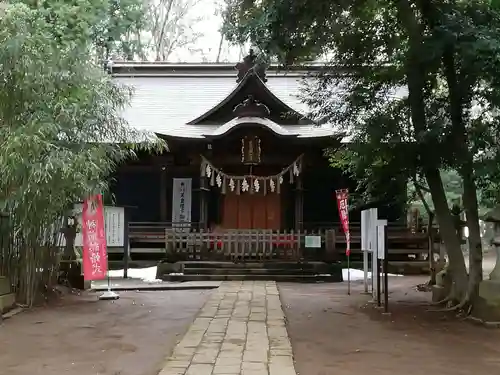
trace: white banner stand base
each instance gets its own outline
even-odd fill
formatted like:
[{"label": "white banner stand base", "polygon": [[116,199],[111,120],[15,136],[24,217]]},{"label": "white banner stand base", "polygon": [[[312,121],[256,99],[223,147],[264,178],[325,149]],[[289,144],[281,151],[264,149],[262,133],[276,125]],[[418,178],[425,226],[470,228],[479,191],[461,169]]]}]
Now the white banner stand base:
[{"label": "white banner stand base", "polygon": [[110,290],[108,290],[99,296],[99,300],[116,300],[120,298],[119,294],[114,292]]}]

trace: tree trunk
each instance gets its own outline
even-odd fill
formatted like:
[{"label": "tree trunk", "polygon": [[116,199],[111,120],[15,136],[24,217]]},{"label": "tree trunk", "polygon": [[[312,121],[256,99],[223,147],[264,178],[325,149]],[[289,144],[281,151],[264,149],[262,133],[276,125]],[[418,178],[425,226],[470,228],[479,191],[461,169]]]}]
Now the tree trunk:
[{"label": "tree trunk", "polygon": [[159,29],[160,34],[159,34],[157,43],[156,48],[156,61],[160,61],[161,60],[165,61],[164,44],[165,46],[164,41],[165,33],[170,14],[174,1],[175,0],[169,0],[169,1],[166,7],[163,21],[160,30]]},{"label": "tree trunk", "polygon": [[483,261],[481,237],[479,222],[477,191],[475,180],[473,165],[473,156],[470,151],[464,115],[463,107],[467,94],[468,88],[464,89],[460,84],[456,66],[456,57],[453,45],[448,45],[444,48],[442,61],[449,92],[449,109],[452,126],[452,132],[453,142],[457,155],[459,155],[458,164],[458,169],[463,181],[463,203],[466,215],[466,221],[469,233],[469,299],[473,300],[479,290],[479,284],[482,280],[483,274],[482,260]]},{"label": "tree trunk", "polygon": [[438,223],[441,237],[445,245],[449,260],[449,270],[454,284],[453,288],[455,301],[459,302],[467,296],[468,288],[468,277],[465,262],[458,238],[453,223],[453,219],[449,208],[439,172],[439,170],[432,168],[427,168],[424,172],[430,189]]},{"label": "tree trunk", "polygon": [[433,212],[429,214],[428,223],[428,228],[429,250],[429,266],[431,275],[430,276],[430,285],[436,285],[436,276],[437,272],[436,267],[436,261],[434,257],[434,244],[435,246],[434,231],[433,225],[434,219],[434,212]]},{"label": "tree trunk", "polygon": [[[439,160],[422,147],[421,154],[424,172],[431,194],[434,205],[442,239],[446,248],[449,259],[449,268],[454,284],[452,289],[455,293],[455,297],[460,300],[466,296],[468,284],[467,272],[464,259],[454,227],[439,171]],[[400,0],[396,1],[399,22],[408,34],[409,48],[408,56],[406,60],[406,70],[411,118],[417,137],[427,131],[427,120],[425,112],[424,89],[426,81],[426,68],[421,61],[420,47],[423,43],[422,27],[417,20],[413,7],[408,0]]]},{"label": "tree trunk", "polygon": [[434,258],[434,245],[433,226],[434,214],[425,198],[424,194],[421,187],[419,185],[416,176],[413,177],[413,182],[417,195],[421,201],[428,216],[428,226],[427,230],[429,241],[429,252],[428,254],[429,260],[430,278],[429,285],[436,285],[436,266]]},{"label": "tree trunk", "polygon": [[464,178],[464,187],[463,200],[465,211],[467,224],[469,235],[468,239],[469,251],[469,296],[473,302],[479,291],[479,285],[483,278],[483,256],[482,249],[481,232],[479,223],[478,204],[475,181],[472,176],[467,176],[467,179]]},{"label": "tree trunk", "polygon": [[219,43],[218,50],[215,62],[218,63],[220,62],[220,59],[223,45],[224,39],[224,35],[221,31],[220,35],[220,39]]}]

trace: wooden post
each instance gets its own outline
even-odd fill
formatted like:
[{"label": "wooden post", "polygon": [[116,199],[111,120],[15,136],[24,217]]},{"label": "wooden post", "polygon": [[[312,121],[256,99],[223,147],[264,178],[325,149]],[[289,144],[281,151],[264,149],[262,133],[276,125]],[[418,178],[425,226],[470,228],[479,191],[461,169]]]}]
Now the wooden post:
[{"label": "wooden post", "polygon": [[160,219],[163,223],[167,221],[168,196],[167,198],[167,174],[166,167],[162,165],[160,172]]},{"label": "wooden post", "polygon": [[204,176],[203,176],[201,177],[200,178],[200,229],[207,229],[208,225],[208,213],[207,196],[209,189],[208,183],[208,179]]},{"label": "wooden post", "polygon": [[130,208],[124,207],[124,244],[123,242],[124,256],[123,260],[124,262],[124,274],[123,278],[126,279],[128,278],[128,274],[129,262],[131,259],[130,243],[129,230],[130,230],[129,223],[130,222],[129,218],[130,212],[129,213]]},{"label": "wooden post", "polygon": [[335,229],[331,228],[332,229],[327,229],[324,231],[325,241],[325,259],[323,259],[327,262],[333,262],[338,260],[338,255],[336,251],[336,236]]},{"label": "wooden post", "polygon": [[303,188],[302,179],[301,175],[300,175],[296,177],[295,201],[295,229],[299,231],[303,230]]}]

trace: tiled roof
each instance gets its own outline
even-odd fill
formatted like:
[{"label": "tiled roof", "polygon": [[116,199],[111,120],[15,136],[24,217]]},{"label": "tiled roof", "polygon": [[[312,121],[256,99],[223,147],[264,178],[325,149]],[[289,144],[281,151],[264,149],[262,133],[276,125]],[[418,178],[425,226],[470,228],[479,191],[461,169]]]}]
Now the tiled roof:
[{"label": "tiled roof", "polygon": [[[113,72],[115,80],[125,85],[133,87],[134,93],[130,106],[124,110],[124,117],[132,127],[143,130],[169,136],[193,138],[201,138],[219,130],[225,124],[213,125],[186,125],[192,120],[203,114],[221,102],[237,87],[236,74],[231,65],[225,64],[209,65],[199,64],[184,65],[162,64],[137,64],[130,68],[125,69],[119,66]],[[266,84],[273,94],[296,111],[303,114],[307,113],[307,107],[298,99],[301,78],[304,73],[296,72],[287,74],[274,71],[268,71]],[[331,128],[308,125],[282,125],[288,133],[301,137],[324,137],[332,134]]]}]

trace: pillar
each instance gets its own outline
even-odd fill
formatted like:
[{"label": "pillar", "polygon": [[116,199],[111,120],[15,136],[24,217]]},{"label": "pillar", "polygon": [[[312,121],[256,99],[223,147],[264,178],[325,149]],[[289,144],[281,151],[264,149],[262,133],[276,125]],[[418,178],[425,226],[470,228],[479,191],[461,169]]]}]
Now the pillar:
[{"label": "pillar", "polygon": [[296,177],[295,201],[295,230],[303,230],[303,189],[302,178],[300,175]]},{"label": "pillar", "polygon": [[201,175],[200,180],[200,191],[199,189],[200,199],[199,205],[200,213],[200,229],[207,229],[208,225],[208,192],[209,190],[207,177]]},{"label": "pillar", "polygon": [[165,166],[162,166],[160,172],[160,190],[159,195],[160,193],[160,219],[163,223],[167,221],[168,204],[167,189],[167,171]]}]

